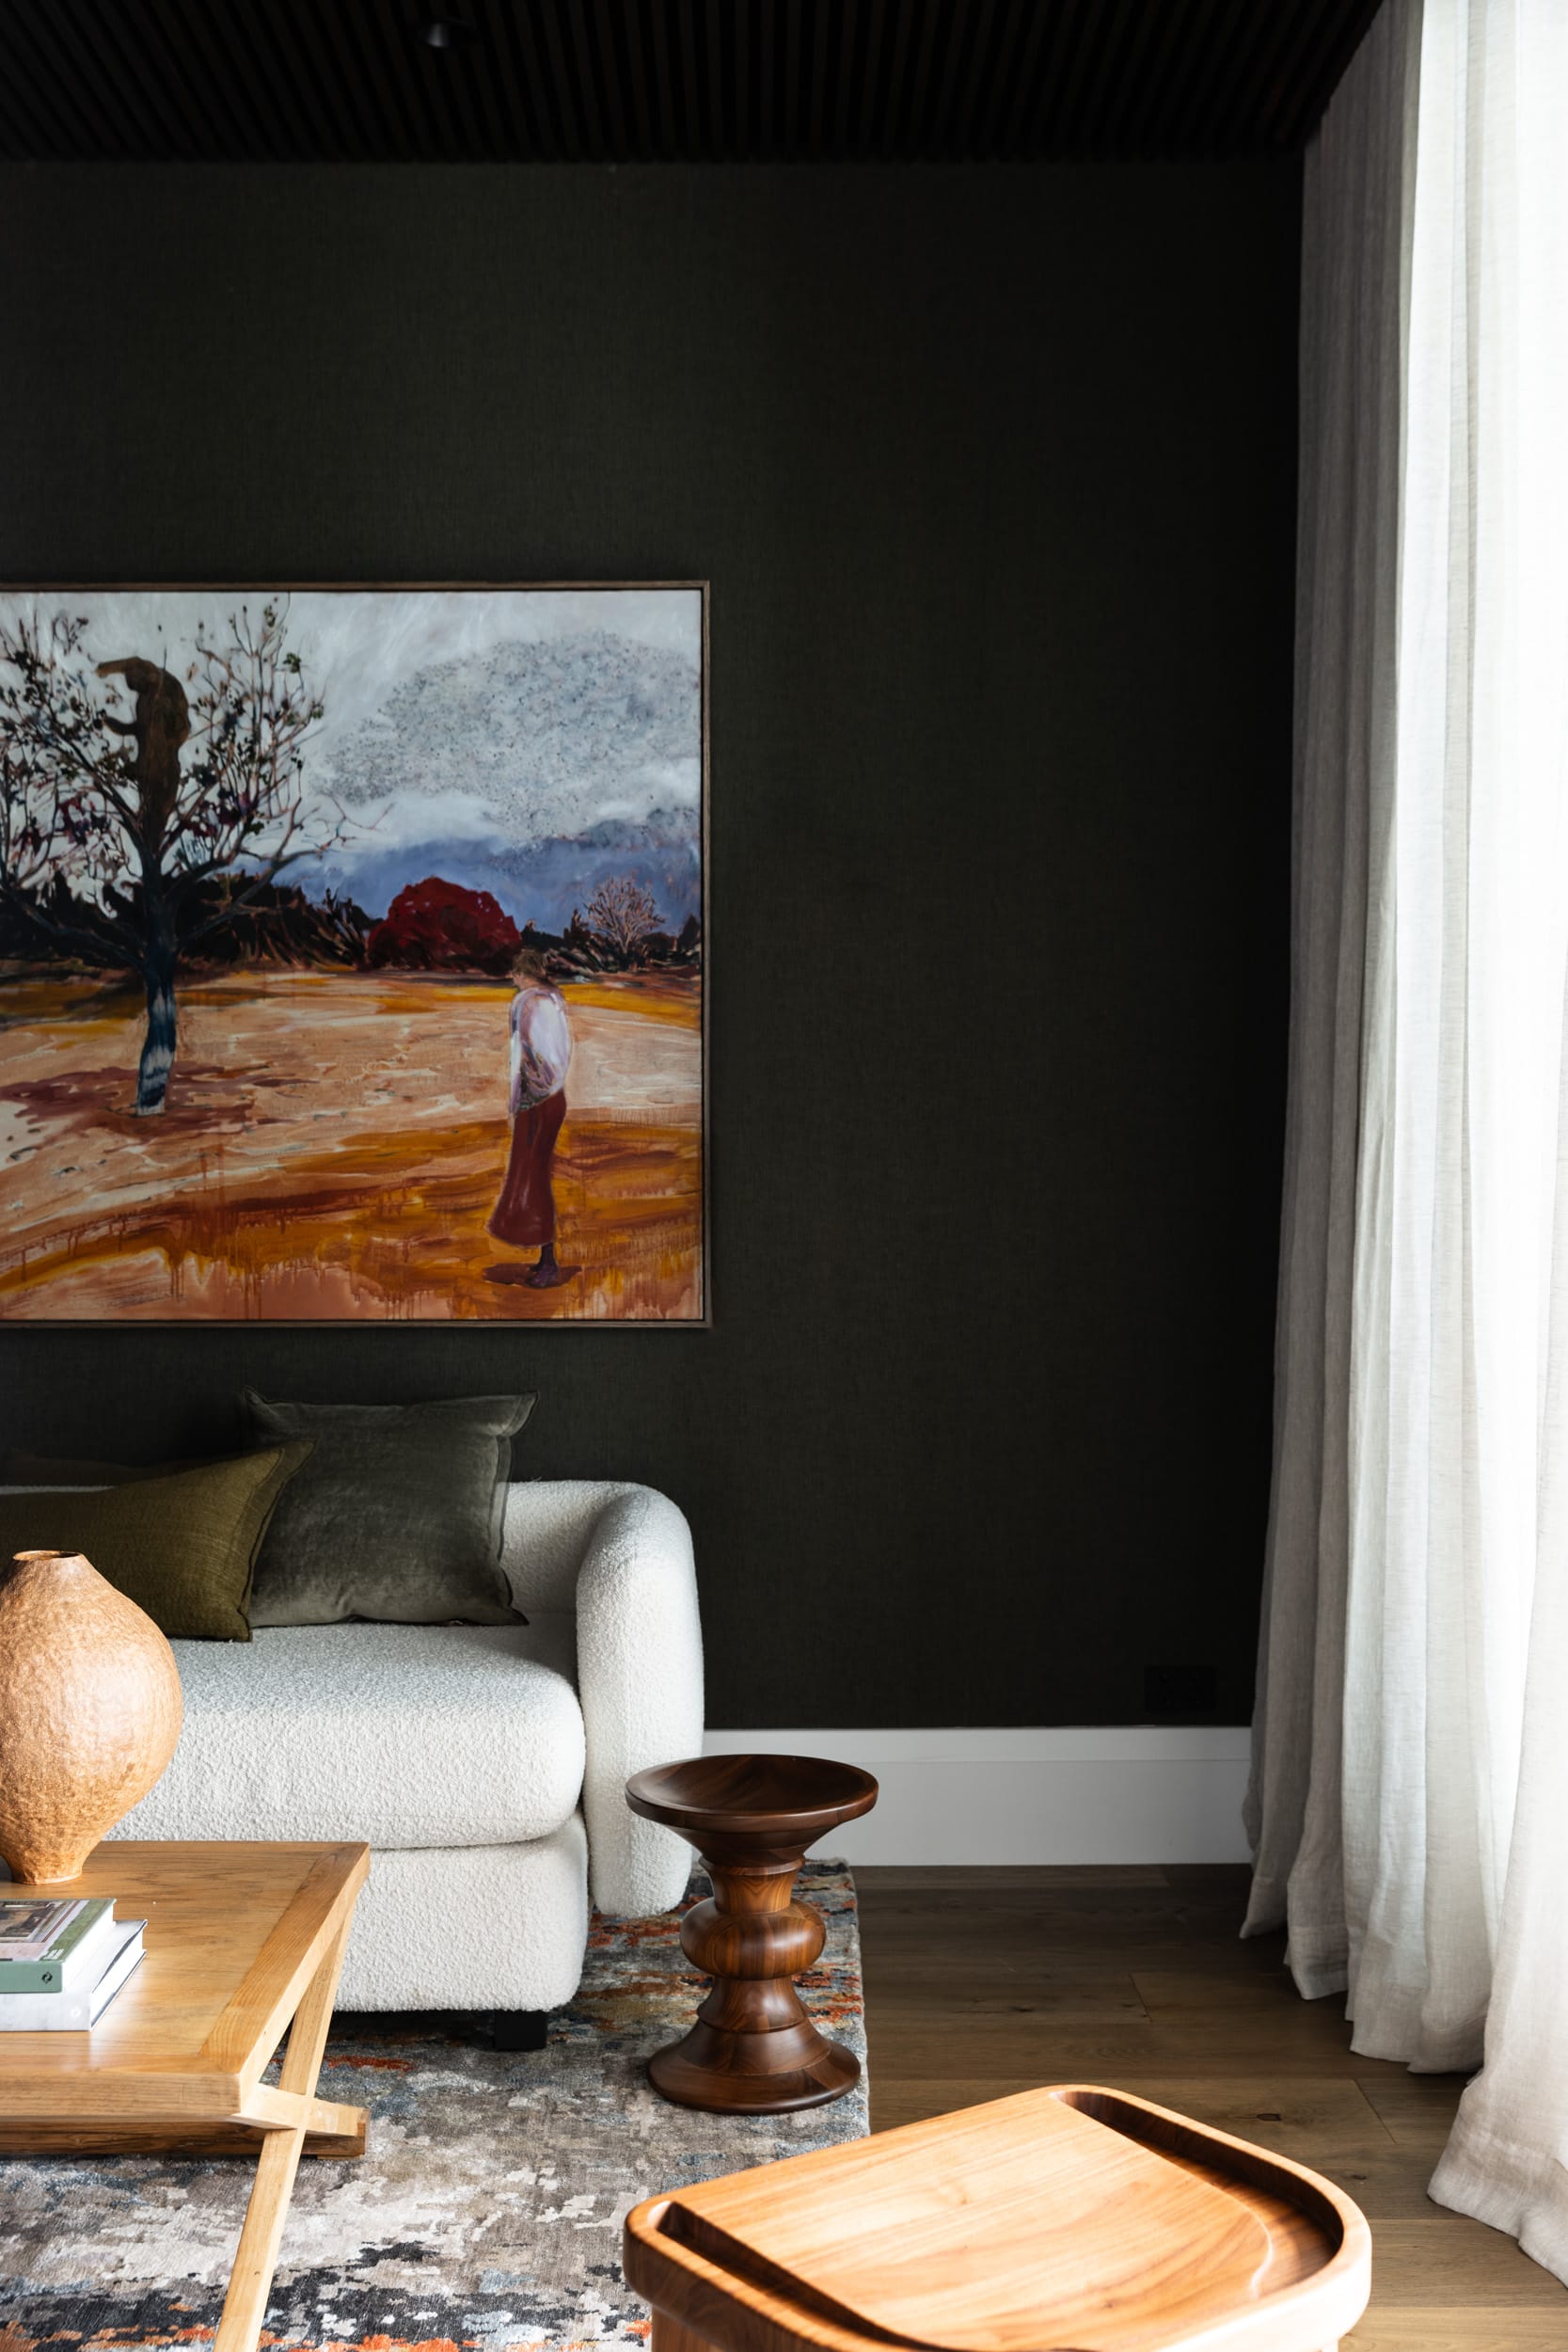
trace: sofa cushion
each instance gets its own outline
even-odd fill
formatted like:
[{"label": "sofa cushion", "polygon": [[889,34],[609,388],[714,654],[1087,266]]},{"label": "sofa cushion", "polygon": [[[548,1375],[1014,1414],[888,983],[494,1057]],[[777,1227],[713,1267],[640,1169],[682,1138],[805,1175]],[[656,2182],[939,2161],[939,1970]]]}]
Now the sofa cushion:
[{"label": "sofa cushion", "polygon": [[146,1613],[166,1635],[249,1643],[246,1609],[255,1565],[279,1496],[311,1454],[309,1442],[294,1442],[173,1472],[98,1485],[88,1476],[0,1494],[0,1560],[24,1549],[48,1548],[83,1553],[103,1576]]},{"label": "sofa cushion", "polygon": [[114,1835],[148,1838],[364,1839],[376,1848],[421,1849],[524,1842],[554,1833],[578,1804],[584,1767],[584,1725],[573,1678],[574,1621],[568,1613],[543,1613],[529,1627],[406,1626],[355,1622],[330,1626],[257,1629],[248,1646],[174,1642],[184,1694],[184,1727],[174,1759],[161,1780]]},{"label": "sofa cushion", "polygon": [[450,1398],[405,1405],[342,1405],[269,1401],[247,1389],[241,1402],[253,1444],[267,1446],[310,1439],[311,1455],[279,1499],[259,1554],[248,1616],[252,1627],[317,1625],[356,1619],[407,1624],[515,1624],[519,1620],[499,1562],[505,1498],[515,1438],[532,1408],[533,1394]]}]

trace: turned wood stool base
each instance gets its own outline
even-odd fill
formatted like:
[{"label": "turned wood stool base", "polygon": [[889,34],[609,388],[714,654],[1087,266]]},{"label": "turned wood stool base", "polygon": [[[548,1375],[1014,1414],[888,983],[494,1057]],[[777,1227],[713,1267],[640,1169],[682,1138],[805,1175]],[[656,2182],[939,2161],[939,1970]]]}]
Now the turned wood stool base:
[{"label": "turned wood stool base", "polygon": [[674,1828],[696,1846],[713,1882],[713,1898],[695,1905],[681,1923],[682,1950],[713,1980],[689,2033],[649,2061],[648,2077],[662,2096],[680,2106],[730,2113],[775,2113],[816,2106],[839,2097],[858,2081],[862,2070],[855,2055],[822,2034],[807,2016],[793,1980],[819,1956],[827,1931],[818,1912],[794,1898],[794,1881],[808,1846],[828,1830],[870,1809],[879,1794],[876,1781],[855,1768],[821,1759],[785,1756],[717,1756],[650,1770],[627,1782],[627,1802],[636,1812]]},{"label": "turned wood stool base", "polygon": [[[648,2078],[664,2098],[677,2105],[738,2113],[774,2113],[817,2106],[838,2098],[860,2079],[861,2066],[853,2053],[826,2037],[808,2022],[784,2035],[723,2033],[700,2023],[680,2042],[657,2054],[647,2064]],[[788,2052],[777,2045],[787,2039]]]}]

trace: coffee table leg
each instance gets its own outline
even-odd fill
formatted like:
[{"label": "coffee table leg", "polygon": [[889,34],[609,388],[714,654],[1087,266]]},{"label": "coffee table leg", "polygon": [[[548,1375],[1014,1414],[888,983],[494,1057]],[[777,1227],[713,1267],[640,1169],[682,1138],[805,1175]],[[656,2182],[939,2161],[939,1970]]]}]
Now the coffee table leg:
[{"label": "coffee table leg", "polygon": [[[306,2135],[303,2115],[300,2124],[265,2133],[214,2352],[256,2352],[278,2254],[282,2230]],[[292,2024],[278,2087],[285,2092],[298,2094],[303,2106],[314,2096],[353,1915],[341,1930],[308,1987]]]}]

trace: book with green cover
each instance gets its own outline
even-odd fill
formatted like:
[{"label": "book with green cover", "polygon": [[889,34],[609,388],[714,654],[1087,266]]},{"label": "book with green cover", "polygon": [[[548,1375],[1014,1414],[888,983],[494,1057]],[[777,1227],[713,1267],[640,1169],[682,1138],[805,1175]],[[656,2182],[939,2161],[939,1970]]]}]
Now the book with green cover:
[{"label": "book with green cover", "polygon": [[0,2032],[77,2031],[90,2027],[141,1962],[145,1920],[115,1922],[108,1963],[90,1988],[52,1994],[19,1994],[0,1998]]},{"label": "book with green cover", "polygon": [[93,1899],[71,1907],[67,1920],[40,1957],[29,1959],[0,1958],[0,1994],[49,1994],[92,1987],[114,1949],[112,1899]]}]

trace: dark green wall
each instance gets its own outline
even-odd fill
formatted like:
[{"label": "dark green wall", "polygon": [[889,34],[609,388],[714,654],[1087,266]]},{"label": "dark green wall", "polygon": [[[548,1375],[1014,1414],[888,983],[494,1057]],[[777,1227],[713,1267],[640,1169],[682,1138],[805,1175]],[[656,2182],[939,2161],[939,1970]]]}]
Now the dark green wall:
[{"label": "dark green wall", "polygon": [[697,1532],[717,1724],[1040,1724],[1137,1719],[1146,1663],[1214,1663],[1222,1717],[1246,1716],[1266,1495],[1288,913],[1296,167],[1244,167],[530,169],[9,168],[0,173],[0,577],[28,579],[712,579],[713,1330],[0,1331],[9,1433],[142,1456],[228,1440],[232,1391],[372,1398],[537,1386],[530,1469],[653,1481],[684,1504]]}]

